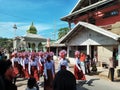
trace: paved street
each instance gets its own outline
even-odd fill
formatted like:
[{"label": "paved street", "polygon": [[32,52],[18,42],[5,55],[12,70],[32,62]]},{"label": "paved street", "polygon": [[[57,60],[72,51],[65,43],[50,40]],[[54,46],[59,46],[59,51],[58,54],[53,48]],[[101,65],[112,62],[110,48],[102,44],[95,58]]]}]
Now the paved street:
[{"label": "paved street", "polygon": [[81,82],[77,83],[77,90],[120,90],[120,85],[119,87],[120,83],[120,80],[119,82],[115,81],[117,82],[112,82],[105,78],[94,75],[92,76],[87,76],[87,81],[88,79],[87,83]]},{"label": "paved street", "polygon": [[[16,84],[17,84],[18,88],[18,90],[25,90],[25,89],[27,86],[27,80],[23,80],[21,79],[19,80],[18,80]],[[44,90],[43,83],[44,83],[43,78],[43,77],[40,78],[41,86],[39,86],[40,90]]]},{"label": "paved street", "polygon": [[[103,76],[97,75],[99,73],[95,74],[87,75],[86,74],[87,82],[81,81],[76,81],[77,85],[77,90],[120,90],[120,80],[116,80],[113,82],[111,82],[111,81],[107,79],[108,78]],[[18,87],[18,90],[25,90],[25,89],[27,85],[25,84],[27,84],[27,80],[19,79],[18,79],[17,83],[16,83]],[[41,84],[42,83],[40,87],[40,90],[44,90],[43,85],[43,83],[44,81],[42,76],[40,79]],[[70,65],[70,69],[73,73],[73,65]],[[57,61],[56,63],[56,68],[57,66]]]},{"label": "paved street", "polygon": [[[120,81],[118,81],[112,82],[107,79],[103,77],[95,76],[97,75],[89,76],[88,75],[86,76],[88,81],[86,82],[88,83],[86,83],[82,81],[77,82],[77,90],[120,90]],[[27,85],[26,84],[27,80],[22,80],[24,81],[19,81],[17,82],[18,88],[18,90],[25,90],[25,89]],[[40,89],[40,90],[44,90],[43,86],[41,84]],[[40,82],[43,82],[43,78],[41,78],[42,81]]]}]

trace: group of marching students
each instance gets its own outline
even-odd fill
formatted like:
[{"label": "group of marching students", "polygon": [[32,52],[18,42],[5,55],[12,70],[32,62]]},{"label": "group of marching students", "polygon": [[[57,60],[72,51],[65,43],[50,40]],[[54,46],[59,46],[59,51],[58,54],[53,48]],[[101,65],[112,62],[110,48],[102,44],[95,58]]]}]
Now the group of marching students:
[{"label": "group of marching students", "polygon": [[[12,66],[16,77],[21,77],[27,79],[31,78],[31,77],[35,78],[36,81],[39,85],[40,83],[40,77],[43,76],[44,76],[44,90],[50,90],[50,88],[53,88],[53,81],[56,75],[55,66],[54,57],[53,59],[54,53],[52,52],[45,52],[41,51],[37,52],[31,51],[33,52],[26,52],[28,51],[20,52],[15,51],[11,54],[10,59],[12,63]],[[80,53],[79,51],[75,51],[75,59],[74,72],[74,76],[76,80],[86,80],[85,73],[86,75],[86,69],[88,74],[89,72],[90,74],[90,63],[88,59],[90,59],[90,57],[85,55],[84,53]],[[58,71],[65,70],[71,71],[69,69],[69,63],[67,59],[66,58],[66,50],[62,50],[59,52],[59,56],[58,61],[59,61],[58,66]],[[14,83],[16,82],[16,78],[14,78]],[[85,63],[85,59],[86,61],[88,63]],[[87,66],[87,70],[86,68]]]},{"label": "group of marching students", "polygon": [[[11,59],[10,59],[12,63],[13,69],[14,67],[14,71],[16,75],[16,76],[26,78],[24,79],[29,79],[30,77],[34,77],[39,84],[40,79],[39,81],[40,78],[39,77],[44,75],[47,79],[48,78],[47,74],[47,70],[46,69],[50,68],[51,70],[51,66],[54,65],[53,57],[54,53],[52,52],[45,52],[39,51],[41,52],[36,52],[32,51],[34,52],[13,52],[11,55]],[[52,73],[55,73],[55,70],[53,66],[52,69]],[[48,65],[48,62],[51,62],[51,65]]]}]

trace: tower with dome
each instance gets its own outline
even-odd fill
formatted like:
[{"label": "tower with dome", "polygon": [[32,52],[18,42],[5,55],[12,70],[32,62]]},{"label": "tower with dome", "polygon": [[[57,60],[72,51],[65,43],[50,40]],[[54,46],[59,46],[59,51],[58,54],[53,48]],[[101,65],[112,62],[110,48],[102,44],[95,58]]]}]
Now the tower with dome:
[{"label": "tower with dome", "polygon": [[28,30],[27,29],[27,33],[37,34],[37,30],[35,26],[33,25],[33,21],[32,23]]},{"label": "tower with dome", "polygon": [[33,23],[33,21],[31,25],[29,28],[26,32],[26,35],[22,36],[16,36],[13,40],[13,49],[22,50],[27,50],[25,51],[29,50],[32,51],[33,50],[38,51],[39,50],[43,50],[44,49],[43,44],[44,41],[45,43],[47,39],[43,37],[42,36],[37,34],[37,30]]}]

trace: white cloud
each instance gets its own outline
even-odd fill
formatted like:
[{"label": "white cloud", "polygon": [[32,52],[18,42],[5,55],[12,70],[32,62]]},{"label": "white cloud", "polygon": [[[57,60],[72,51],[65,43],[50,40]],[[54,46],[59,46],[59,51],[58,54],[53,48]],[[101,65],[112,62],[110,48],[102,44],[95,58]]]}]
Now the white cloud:
[{"label": "white cloud", "polygon": [[[13,38],[15,34],[15,29],[13,27],[15,23],[17,27],[16,31],[16,35],[18,36],[22,36],[26,34],[26,32],[29,28],[31,24],[30,23],[20,22],[0,22],[0,37],[2,37]],[[50,24],[46,24],[36,23],[38,24],[34,24],[34,25],[36,28],[38,32],[39,34],[39,32],[43,32],[47,30],[53,29],[53,26],[49,25]]]}]

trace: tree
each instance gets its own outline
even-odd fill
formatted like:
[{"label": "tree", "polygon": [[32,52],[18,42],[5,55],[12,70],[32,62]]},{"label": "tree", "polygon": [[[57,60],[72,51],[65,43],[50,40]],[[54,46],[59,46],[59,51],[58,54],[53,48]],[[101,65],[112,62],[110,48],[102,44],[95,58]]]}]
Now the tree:
[{"label": "tree", "polygon": [[64,36],[69,32],[69,28],[67,27],[63,27],[65,28],[60,28],[58,31],[58,39],[62,38]]},{"label": "tree", "polygon": [[13,47],[13,40],[12,39],[4,38],[0,38],[0,48],[4,48],[8,50],[9,52]]}]

